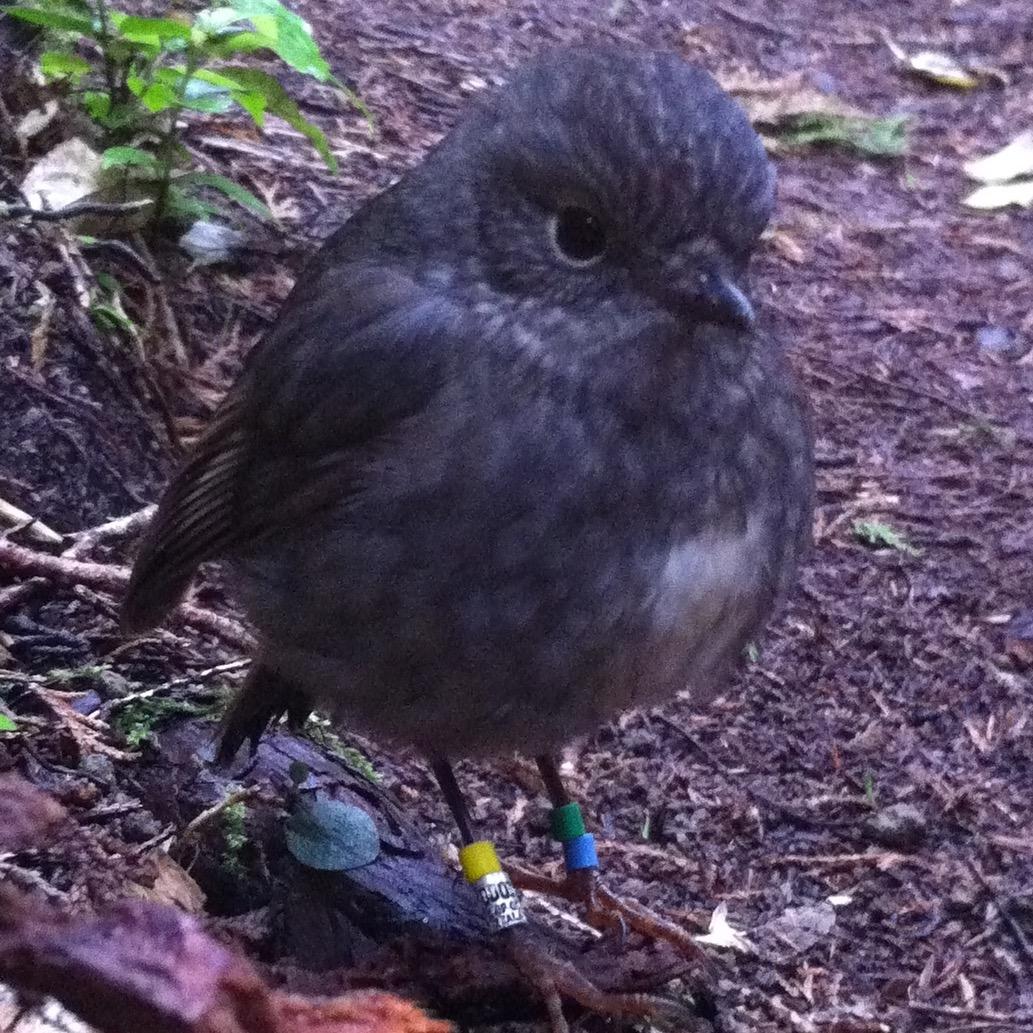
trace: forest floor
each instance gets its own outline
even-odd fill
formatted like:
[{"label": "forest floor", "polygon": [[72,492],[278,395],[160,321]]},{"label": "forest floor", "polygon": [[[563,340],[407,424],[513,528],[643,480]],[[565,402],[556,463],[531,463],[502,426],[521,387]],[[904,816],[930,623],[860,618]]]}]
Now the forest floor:
[{"label": "forest floor", "polygon": [[[720,1030],[1033,1030],[1033,371],[1033,214],[1027,209],[975,212],[960,203],[972,187],[961,166],[1029,128],[1033,101],[1033,17],[1027,0],[649,2],[645,0],[381,0],[377,2],[297,2],[334,69],[375,113],[376,132],[317,88],[301,86],[304,112],[325,127],[342,165],[332,176],[281,123],[259,137],[242,123],[191,130],[189,145],[209,167],[240,179],[278,211],[286,236],[268,231],[236,265],[192,269],[172,248],[158,250],[169,312],[150,319],[145,358],[95,331],[77,303],[58,228],[0,223],[0,496],[65,536],[132,512],[155,499],[177,456],[173,438],[195,434],[249,347],[272,321],[304,258],[365,199],[387,185],[455,122],[467,97],[549,44],[612,38],[671,48],[704,64],[722,80],[804,81],[871,114],[909,116],[908,153],[883,160],[841,149],[779,150],[780,205],[754,276],[766,323],[785,340],[814,407],[818,468],[817,542],[790,602],[728,691],[703,714],[678,700],[655,712],[629,714],[568,753],[569,777],[599,830],[602,864],[611,886],[702,930],[719,904],[752,949],[710,948],[719,964],[712,1013]],[[160,747],[139,738],[184,709],[113,706],[118,695],[176,683],[208,694],[239,681],[239,644],[205,621],[126,643],[116,631],[117,583],[7,565],[0,555],[0,699],[19,731],[0,735],[0,770],[14,770],[56,795],[94,842],[91,851],[2,855],[0,877],[83,912],[118,898],[160,850],[162,830],[194,815],[158,813],[141,787]],[[555,850],[545,835],[546,803],[520,762],[458,766],[478,820],[508,859],[555,870]],[[451,837],[451,820],[423,763],[345,733],[414,822],[438,843]],[[902,71],[885,38],[908,50],[944,50],[1004,73],[970,91],[936,85]],[[242,897],[182,858],[221,917],[246,911]],[[42,284],[58,299],[42,361],[29,358]],[[81,551],[98,569],[128,564],[134,543],[128,538]],[[234,618],[214,571],[193,598],[207,614]],[[34,157],[7,150],[0,159],[0,199]],[[33,540],[31,527],[9,541],[54,556],[63,546]],[[282,960],[259,934],[249,946],[264,964]],[[101,718],[88,736],[70,707]],[[17,114],[16,88],[6,75],[0,93]]]}]

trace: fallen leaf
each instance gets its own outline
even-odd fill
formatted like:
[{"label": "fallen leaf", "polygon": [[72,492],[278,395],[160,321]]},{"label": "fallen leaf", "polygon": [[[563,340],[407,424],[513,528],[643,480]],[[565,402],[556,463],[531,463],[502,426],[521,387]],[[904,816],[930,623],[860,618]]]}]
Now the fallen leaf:
[{"label": "fallen leaf", "polygon": [[696,935],[692,938],[698,943],[719,947],[724,947],[744,953],[754,953],[754,947],[744,933],[734,928],[728,921],[728,911],[727,904],[722,902],[715,908],[710,920],[707,933]]},{"label": "fallen leaf", "polygon": [[718,75],[721,85],[739,101],[754,124],[765,126],[778,126],[798,117],[815,113],[834,114],[852,117],[863,114],[859,109],[832,94],[822,92],[811,83],[803,71],[776,78],[765,78],[749,73]]},{"label": "fallen leaf", "polygon": [[937,84],[960,89],[971,89],[979,85],[980,79],[947,53],[933,51],[922,51],[904,58],[904,62],[908,70],[914,74]]},{"label": "fallen leaf", "polygon": [[198,915],[203,914],[206,897],[202,889],[187,871],[166,853],[159,851],[153,856],[156,867],[156,876],[152,885],[130,884],[129,889],[133,896],[155,903],[173,906],[186,913]]},{"label": "fallen leaf", "polygon": [[817,89],[802,71],[773,79],[762,78],[748,73],[720,76],[721,83],[742,105],[770,149],[823,144],[842,146],[876,156],[896,156],[906,149],[905,118],[900,116],[885,118],[874,117],[836,96]]},{"label": "fallen leaf", "polygon": [[56,99],[47,101],[42,107],[30,110],[18,120],[14,128],[15,134],[21,141],[26,142],[44,130],[53,122],[59,111],[59,105]]},{"label": "fallen leaf", "polygon": [[907,116],[896,116],[884,118],[854,117],[816,113],[798,118],[784,126],[776,138],[776,144],[791,147],[800,147],[821,144],[846,147],[874,157],[896,157],[907,151]]},{"label": "fallen leaf", "polygon": [[932,50],[924,50],[909,54],[905,49],[886,36],[885,42],[902,70],[932,83],[956,89],[973,89],[985,81],[992,80],[1003,86],[1009,84],[1009,77],[1000,69],[989,67],[977,59],[960,60],[944,52]]},{"label": "fallen leaf", "polygon": [[289,819],[285,828],[286,843],[292,856],[306,867],[323,871],[344,871],[366,866],[376,860],[380,852],[380,839],[374,820],[360,807],[320,796],[312,800],[302,800]]},{"label": "fallen leaf", "polygon": [[78,137],[74,137],[56,146],[34,164],[21,183],[21,190],[31,207],[38,209],[60,209],[94,194],[100,188],[101,158],[91,147]]},{"label": "fallen leaf", "polygon": [[774,935],[794,951],[800,953],[807,951],[833,930],[836,924],[836,917],[834,907],[825,900],[818,904],[787,908],[780,916],[765,924],[761,929]]},{"label": "fallen leaf", "polygon": [[858,519],[853,522],[852,528],[856,537],[863,542],[876,548],[887,547],[912,556],[919,556],[922,552],[915,547],[899,532],[886,523],[877,519],[863,520]]},{"label": "fallen leaf", "polygon": [[1033,176],[1033,129],[1019,135],[1004,147],[989,155],[965,163],[964,170],[969,177],[982,183],[989,184],[1003,183],[1025,176]]},{"label": "fallen leaf", "polygon": [[1010,206],[1033,207],[1033,178],[1007,183],[1000,183],[980,187],[964,198],[962,203],[968,207],[980,210],[994,210]]}]

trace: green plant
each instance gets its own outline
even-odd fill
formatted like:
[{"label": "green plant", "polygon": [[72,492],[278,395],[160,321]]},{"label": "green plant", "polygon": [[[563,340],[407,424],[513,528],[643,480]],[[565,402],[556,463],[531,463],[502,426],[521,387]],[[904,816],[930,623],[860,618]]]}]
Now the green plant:
[{"label": "green plant", "polygon": [[212,713],[218,709],[218,704],[203,705],[173,698],[144,697],[130,700],[118,707],[111,720],[111,724],[124,738],[127,745],[131,748],[139,747],[153,732],[160,723],[177,716],[204,716]]},{"label": "green plant", "polygon": [[876,548],[887,547],[911,556],[921,555],[921,551],[909,542],[905,536],[886,523],[877,519],[867,520],[858,519],[853,522],[853,531],[856,537],[866,544]]},{"label": "green plant", "polygon": [[846,147],[872,157],[895,157],[906,153],[908,145],[907,134],[907,118],[903,116],[876,118],[820,113],[813,113],[798,116],[788,122],[777,135],[778,142],[784,146],[801,147],[816,145],[828,145]]},{"label": "green plant", "polygon": [[339,735],[332,731],[327,720],[312,715],[308,720],[302,730],[303,734],[321,746],[329,753],[335,756],[371,783],[376,784],[380,782],[381,778],[372,763],[360,750],[346,745]]},{"label": "green plant", "polygon": [[283,119],[307,139],[332,171],[338,166],[321,129],[306,119],[277,78],[262,70],[233,63],[242,56],[270,52],[291,68],[341,91],[369,117],[360,101],[332,74],[304,22],[276,0],[212,0],[214,5],[196,14],[173,13],[166,17],[141,17],[114,8],[105,0],[29,0],[2,10],[45,31],[47,48],[40,57],[40,70],[49,80],[65,84],[68,95],[86,111],[97,129],[103,151],[101,168],[121,180],[122,196],[153,196],[153,220],[169,217],[183,219],[210,214],[213,209],[200,195],[210,187],[254,213],[267,218],[271,213],[257,197],[229,178],[196,168],[182,138],[182,117],[186,111],[217,116],[239,107],[261,128],[270,113]]},{"label": "green plant", "polygon": [[242,800],[223,808],[222,820],[223,851],[221,857],[221,864],[227,869],[234,871],[240,871],[243,867],[240,857],[242,851],[248,842],[246,827],[247,806]]}]

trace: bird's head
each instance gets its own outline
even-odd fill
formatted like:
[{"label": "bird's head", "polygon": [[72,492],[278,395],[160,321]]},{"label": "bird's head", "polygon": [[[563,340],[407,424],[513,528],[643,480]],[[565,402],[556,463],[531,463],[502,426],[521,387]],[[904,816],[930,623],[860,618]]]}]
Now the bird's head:
[{"label": "bird's head", "polygon": [[632,52],[611,48],[581,48],[555,52],[522,70],[503,88],[487,96],[436,156],[434,174],[453,184],[456,200],[472,209],[477,274],[502,293],[579,313],[653,310],[691,328],[707,323],[748,331],[755,320],[745,281],[748,261],[771,214],[775,178],[760,141],[740,106],[704,71],[671,54]]}]

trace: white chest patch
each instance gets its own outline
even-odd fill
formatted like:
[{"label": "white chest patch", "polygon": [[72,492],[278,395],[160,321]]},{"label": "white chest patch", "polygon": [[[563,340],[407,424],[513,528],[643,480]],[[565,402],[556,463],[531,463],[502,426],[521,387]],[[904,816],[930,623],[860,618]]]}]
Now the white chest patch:
[{"label": "white chest patch", "polygon": [[762,573],[761,526],[755,520],[740,535],[706,534],[683,541],[670,549],[660,574],[653,600],[654,627],[658,633],[687,630],[687,626],[704,627],[737,599],[749,599],[758,587]]}]

